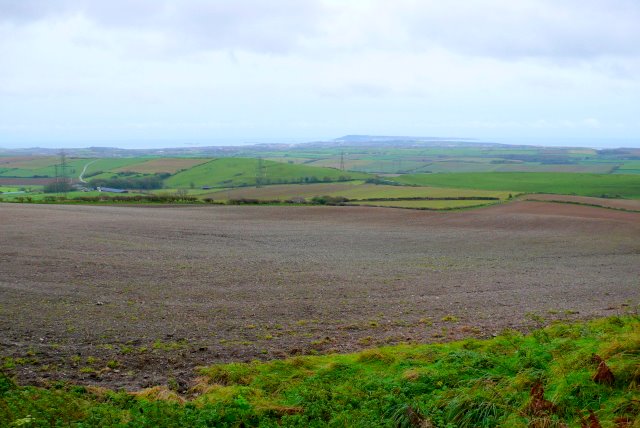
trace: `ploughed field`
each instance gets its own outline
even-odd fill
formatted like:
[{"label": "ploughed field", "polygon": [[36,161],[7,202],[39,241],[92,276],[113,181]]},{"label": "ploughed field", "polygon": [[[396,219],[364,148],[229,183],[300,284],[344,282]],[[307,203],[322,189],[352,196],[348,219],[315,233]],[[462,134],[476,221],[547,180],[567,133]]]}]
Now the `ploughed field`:
[{"label": "ploughed field", "polygon": [[290,355],[350,351],[387,343],[442,341],[471,336],[486,337],[508,328],[528,329],[557,318],[577,319],[635,311],[640,301],[640,214],[572,204],[519,201],[470,211],[441,213],[368,207],[228,206],[127,207],[1,204],[0,213],[0,363],[25,383],[60,379],[119,388],[136,388],[169,383],[186,390],[197,366],[222,362],[282,358]]}]

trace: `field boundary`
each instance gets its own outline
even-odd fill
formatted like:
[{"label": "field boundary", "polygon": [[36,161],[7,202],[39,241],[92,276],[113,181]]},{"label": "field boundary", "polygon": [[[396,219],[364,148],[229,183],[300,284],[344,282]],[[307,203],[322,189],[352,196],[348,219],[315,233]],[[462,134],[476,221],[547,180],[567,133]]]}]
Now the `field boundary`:
[{"label": "field boundary", "polygon": [[570,201],[556,200],[530,199],[521,199],[519,200],[532,202],[553,203],[576,205],[593,207],[625,212],[640,213],[640,210],[629,209],[627,208],[614,207],[596,204],[587,203],[583,202]]}]

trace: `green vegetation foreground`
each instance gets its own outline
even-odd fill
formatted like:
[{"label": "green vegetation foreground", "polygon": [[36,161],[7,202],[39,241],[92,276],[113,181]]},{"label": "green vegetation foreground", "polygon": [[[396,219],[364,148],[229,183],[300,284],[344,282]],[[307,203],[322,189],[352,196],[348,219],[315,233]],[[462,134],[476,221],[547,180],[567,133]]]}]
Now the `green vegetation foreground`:
[{"label": "green vegetation foreground", "polygon": [[599,426],[640,427],[640,319],[637,315],[597,320],[573,325],[557,324],[525,336],[510,330],[491,340],[470,340],[438,345],[407,345],[367,350],[356,354],[297,357],[281,361],[227,364],[204,368],[187,401],[166,387],[156,387],[134,394],[57,383],[49,388],[19,387],[0,374],[0,425],[5,426],[266,426],[351,426],[524,427]]}]

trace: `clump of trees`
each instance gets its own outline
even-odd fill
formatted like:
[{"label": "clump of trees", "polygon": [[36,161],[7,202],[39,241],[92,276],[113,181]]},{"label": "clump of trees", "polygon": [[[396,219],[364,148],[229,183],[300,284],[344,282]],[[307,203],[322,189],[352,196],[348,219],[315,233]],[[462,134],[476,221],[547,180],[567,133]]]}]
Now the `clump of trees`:
[{"label": "clump of trees", "polygon": [[402,186],[405,185],[394,181],[382,178],[381,178],[377,176],[375,177],[369,178],[364,181],[369,184],[384,185],[398,186]]},{"label": "clump of trees", "polygon": [[57,193],[68,192],[73,190],[73,185],[68,181],[60,181],[58,182],[53,182],[48,184],[44,186],[43,191],[45,193]]},{"label": "clump of trees", "polygon": [[236,198],[234,199],[229,199],[227,203],[230,205],[249,205],[270,204],[278,204],[283,202],[279,200],[264,200],[249,198]]},{"label": "clump of trees", "polygon": [[135,189],[146,190],[159,189],[163,187],[163,180],[168,175],[164,174],[157,174],[141,176],[131,176],[121,175],[108,178],[98,178],[94,179],[89,182],[92,187],[106,187],[128,189]]},{"label": "clump of trees", "polygon": [[317,205],[343,205],[350,200],[346,197],[340,196],[331,196],[326,195],[322,196],[316,196],[311,199],[311,203]]}]

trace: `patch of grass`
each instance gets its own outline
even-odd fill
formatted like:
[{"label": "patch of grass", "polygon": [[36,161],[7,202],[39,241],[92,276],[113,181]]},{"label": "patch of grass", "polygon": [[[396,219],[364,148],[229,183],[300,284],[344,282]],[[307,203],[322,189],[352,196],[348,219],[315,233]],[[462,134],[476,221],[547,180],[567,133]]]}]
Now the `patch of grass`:
[{"label": "patch of grass", "polygon": [[[393,426],[478,427],[577,426],[592,413],[605,428],[626,420],[629,426],[640,426],[640,319],[636,316],[624,316],[571,324],[555,324],[528,335],[509,330],[490,340],[471,339],[443,344],[393,346],[369,349],[356,354],[297,357],[279,361],[225,364],[202,368],[200,377],[190,391],[193,397],[189,401],[175,392],[175,385],[159,386],[136,393],[114,392],[57,384],[48,389],[16,386],[7,376],[0,375],[0,426],[14,426],[28,419],[31,426],[264,426],[302,427],[311,426]],[[594,382],[598,365],[594,353],[604,359],[616,379],[609,384]]]}]

